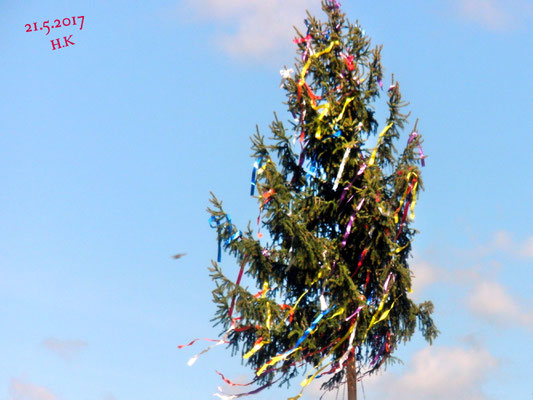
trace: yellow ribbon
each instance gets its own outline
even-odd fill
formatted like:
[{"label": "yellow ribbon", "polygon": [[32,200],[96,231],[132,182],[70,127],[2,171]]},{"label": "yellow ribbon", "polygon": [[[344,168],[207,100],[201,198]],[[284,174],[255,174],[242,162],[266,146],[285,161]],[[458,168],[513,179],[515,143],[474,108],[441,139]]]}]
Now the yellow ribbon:
[{"label": "yellow ribbon", "polygon": [[392,127],[393,123],[388,124],[379,135],[377,143],[375,148],[372,153],[368,166],[372,166],[374,164],[376,155],[382,138],[388,130]]},{"label": "yellow ribbon", "polygon": [[382,321],[387,318],[387,317],[394,306],[396,300],[394,300],[390,308],[384,312],[383,313],[379,318],[380,319],[376,319],[377,315],[380,313],[383,308],[388,295],[388,293],[385,293],[376,312],[373,316],[369,325],[366,331],[365,336],[365,338],[371,328],[376,324]]},{"label": "yellow ribbon", "polygon": [[414,176],[416,179],[412,188],[411,191],[413,194],[411,206],[411,217],[413,220],[415,216],[414,211],[414,207],[416,204],[416,191],[418,184],[418,176],[416,172],[412,171],[407,176],[408,187],[406,189],[400,201],[400,204],[394,215],[394,219],[395,223],[398,223],[398,213],[401,209],[408,194],[410,190],[410,185],[409,181],[411,180],[411,176],[415,175]]},{"label": "yellow ribbon", "polygon": [[346,100],[342,110],[338,117],[334,120],[334,124],[338,123],[343,117],[343,115],[345,111],[347,106],[350,102],[354,100],[354,97],[348,97]]},{"label": "yellow ribbon", "polygon": [[[377,320],[376,318],[379,313],[383,308],[388,294],[385,294],[382,299],[377,311],[374,315],[365,334],[365,337],[372,326],[386,319],[394,306],[396,300],[394,300],[390,308],[384,312]],[[301,383],[302,388],[300,392],[297,396],[291,398],[288,400],[293,400],[298,399],[302,396],[304,388],[308,385],[315,379],[317,375],[336,361],[337,360],[332,360],[332,361],[320,368],[312,375],[303,381]],[[340,345],[346,341],[351,334],[356,325],[354,322],[344,337],[332,348],[328,354],[319,361],[316,368],[322,364]]]},{"label": "yellow ribbon", "polygon": [[[306,386],[310,384],[314,380],[318,374],[335,362],[337,360],[333,360],[319,369],[314,374],[303,381],[301,383],[302,388],[300,392],[297,396],[291,398],[288,400],[297,399],[301,397]],[[349,338],[352,332],[355,328],[357,324],[354,322],[346,334],[336,345],[332,347],[329,353],[320,360],[315,369],[323,363],[337,348]]]},{"label": "yellow ribbon", "polygon": [[252,349],[243,356],[243,359],[246,359],[252,356],[264,346],[264,344],[268,343],[268,342],[263,340],[260,342],[255,344]]},{"label": "yellow ribbon", "polygon": [[[390,308],[381,314],[381,315],[377,320],[376,318],[379,313],[383,309],[387,296],[387,292],[383,297],[377,310],[373,317],[365,334],[365,336],[367,335],[369,330],[376,324],[386,319],[394,306],[396,300],[394,300]],[[303,395],[303,391],[316,377],[319,374],[325,369],[337,361],[333,360],[318,369],[317,369],[315,373],[307,378],[303,381],[301,383],[302,388],[298,395],[290,398],[287,400],[297,400]],[[352,332],[355,328],[357,324],[354,322],[348,331],[342,339],[334,346],[332,348],[328,354],[322,358],[314,369],[318,368],[338,347],[348,339]]]},{"label": "yellow ribbon", "polygon": [[308,60],[302,69],[299,83],[297,84],[302,87],[305,81],[305,76],[313,58],[317,58],[324,54],[328,53],[332,50],[333,46],[340,44],[340,42],[336,40],[336,41],[331,42],[329,46],[325,49],[320,52],[314,54],[310,56]]},{"label": "yellow ribbon", "polygon": [[[257,376],[261,375],[268,367],[274,365],[279,362],[287,358],[292,354],[301,349],[301,346],[293,349],[279,355],[273,357],[259,369],[256,373]],[[317,277],[302,294],[295,303],[292,307],[292,311],[293,313],[299,303],[303,298],[309,291],[312,286],[322,277],[324,271],[319,271]],[[286,317],[281,323],[285,321],[290,314],[290,311]],[[253,353],[259,350],[262,346]]]},{"label": "yellow ribbon", "polygon": [[345,310],[344,306],[343,308],[342,306],[338,311],[328,318],[328,319],[332,319],[336,317],[337,316],[341,315]]},{"label": "yellow ribbon", "polygon": [[[330,103],[326,103],[322,105],[317,107],[312,107],[316,110],[320,109],[321,108],[325,108],[319,116],[317,121],[322,121],[325,116],[330,112],[331,108],[331,104]],[[345,102],[342,110],[338,117],[333,121],[333,126],[341,120],[348,104],[355,99],[353,98],[355,97],[348,97]],[[319,125],[315,134],[316,139],[320,140],[322,137],[322,129],[320,125]]]},{"label": "yellow ribbon", "polygon": [[[338,40],[331,42],[329,46],[325,49],[321,51],[310,56],[303,68],[302,68],[299,81],[298,86],[302,87],[305,83],[305,78],[307,71],[309,68],[313,59],[318,57],[331,51],[335,45],[339,45],[340,43]],[[325,108],[319,116],[318,120],[322,120],[327,113],[329,113],[330,106],[329,102],[324,104],[317,107],[312,104],[312,107],[316,110],[321,108]],[[321,130],[320,126],[319,126],[315,135],[317,139],[321,139]]]},{"label": "yellow ribbon", "polygon": [[272,366],[281,361],[286,359],[287,358],[292,354],[297,351],[301,349],[301,347],[297,347],[287,352],[273,357],[259,369],[256,373],[257,376],[260,376],[268,367]]},{"label": "yellow ribbon", "polygon": [[[330,103],[326,103],[318,107],[318,109],[323,108],[325,108],[324,109],[320,114],[317,120],[321,122],[326,115],[329,114],[331,106]],[[322,132],[321,134],[322,129],[320,123],[315,134],[316,139],[320,140],[322,137]]]},{"label": "yellow ribbon", "polygon": [[[259,341],[261,342],[255,344],[250,351],[246,353],[243,357],[243,359],[248,359],[258,351],[265,345],[263,344],[269,343],[269,341],[263,340]],[[271,321],[271,312],[270,305],[271,304],[267,303],[267,313],[266,324],[265,324],[268,329],[270,329]],[[268,281],[264,281],[262,292],[262,298],[265,298],[267,293],[269,289]]]},{"label": "yellow ribbon", "polygon": [[401,247],[399,247],[399,246],[395,249],[393,254],[395,253],[397,254],[401,252],[403,250],[408,246],[409,246],[410,242],[407,243],[407,244]]},{"label": "yellow ribbon", "polygon": [[412,200],[410,208],[411,208],[411,219],[414,220],[415,216],[414,210],[416,203],[417,199],[416,195],[416,191],[418,183],[418,179],[417,179],[412,190],[413,195],[412,196]]},{"label": "yellow ribbon", "polygon": [[263,173],[268,163],[271,163],[271,160],[270,159],[266,159],[268,160],[257,170],[256,175],[257,176],[258,176],[262,173]]}]

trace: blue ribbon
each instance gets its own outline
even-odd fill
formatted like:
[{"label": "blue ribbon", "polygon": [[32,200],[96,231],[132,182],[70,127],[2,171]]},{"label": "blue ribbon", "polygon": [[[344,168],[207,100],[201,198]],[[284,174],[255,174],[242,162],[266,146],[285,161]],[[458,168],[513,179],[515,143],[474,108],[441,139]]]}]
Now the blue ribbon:
[{"label": "blue ribbon", "polygon": [[369,297],[368,296],[367,301],[366,303],[369,307],[373,301],[374,291],[375,290],[372,290]]},{"label": "blue ribbon", "polygon": [[251,183],[250,196],[253,196],[255,191],[257,175],[257,170],[261,167],[262,161],[262,157],[261,157],[254,163],[252,172]]},{"label": "blue ribbon", "polygon": [[311,324],[306,330],[302,336],[301,336],[293,347],[293,349],[294,349],[300,345],[312,332],[316,327],[323,317],[329,313],[329,312],[335,308],[335,306],[334,306],[329,309],[323,311],[315,318]]},{"label": "blue ribbon", "polygon": [[[232,242],[242,236],[242,232],[239,230],[232,234],[233,230],[233,226],[232,223],[231,218],[229,214],[225,214],[225,216],[219,219],[214,216],[210,216],[209,223],[211,228],[218,228],[221,223],[221,220],[225,217],[228,225],[227,230],[228,235],[231,235],[224,243],[225,248]],[[222,244],[221,239],[219,234],[218,245],[217,262],[221,262]]]},{"label": "blue ribbon", "polygon": [[306,19],[305,18],[304,22],[307,28],[307,32],[306,35],[309,35],[311,29],[311,25],[309,21]]}]

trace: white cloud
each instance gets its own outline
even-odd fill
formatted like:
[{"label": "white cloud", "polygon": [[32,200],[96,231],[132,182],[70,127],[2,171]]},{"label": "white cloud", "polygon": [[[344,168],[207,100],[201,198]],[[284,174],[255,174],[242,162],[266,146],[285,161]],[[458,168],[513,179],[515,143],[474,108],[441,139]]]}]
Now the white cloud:
[{"label": "white cloud", "polygon": [[493,234],[491,241],[489,245],[491,249],[503,250],[507,251],[513,248],[513,237],[509,232],[501,230],[503,231],[498,231]]},{"label": "white cloud", "polygon": [[476,255],[488,255],[497,252],[503,252],[515,258],[533,258],[533,235],[531,235],[522,240],[515,240],[512,234],[506,231],[502,230],[494,233],[488,243],[480,246],[476,250]]},{"label": "white cloud", "polygon": [[406,371],[402,374],[388,372],[370,377],[364,381],[366,393],[375,393],[379,395],[374,399],[401,400],[407,399],[426,400],[483,400],[487,399],[482,390],[482,386],[498,366],[498,361],[483,347],[464,348],[460,347],[428,347],[414,354],[406,366],[402,368]]},{"label": "white cloud", "polygon": [[10,396],[9,400],[58,400],[58,397],[54,394],[47,388],[43,386],[39,386],[19,379],[13,378],[10,385]]},{"label": "white cloud", "polygon": [[525,0],[459,0],[456,4],[457,10],[460,16],[464,18],[475,22],[490,29],[499,31],[513,29],[524,23],[526,19],[532,16],[532,6]]},{"label": "white cloud", "polygon": [[66,360],[72,360],[78,353],[82,348],[87,346],[87,343],[85,341],[77,340],[62,340],[54,338],[48,338],[42,341],[42,345],[49,350],[50,350]]},{"label": "white cloud", "polygon": [[533,258],[533,236],[529,236],[524,242],[520,244],[519,250],[519,254],[524,257],[529,258]]},{"label": "white cloud", "polygon": [[533,312],[529,311],[524,307],[507,292],[503,286],[496,282],[479,280],[474,283],[473,289],[468,296],[468,305],[471,311],[476,315],[489,322],[499,326],[519,324],[533,329]]},{"label": "white cloud", "polygon": [[414,261],[410,265],[411,271],[413,272],[412,287],[413,291],[415,295],[419,294],[423,289],[432,284],[443,279],[442,270],[423,259],[416,257]]},{"label": "white cloud", "polygon": [[219,47],[233,56],[246,56],[258,59],[263,59],[282,49],[290,48],[292,44],[291,39],[295,36],[293,26],[301,27],[306,16],[306,9],[316,15],[320,8],[320,0],[267,0],[186,0],[189,7],[196,11],[200,18],[209,22],[215,22],[217,29],[215,40]]},{"label": "white cloud", "polygon": [[[462,341],[469,346],[427,347],[415,353],[405,365],[395,369],[405,372],[393,372],[386,370],[363,379],[365,398],[369,400],[403,400],[407,399],[426,400],[490,400],[483,392],[482,386],[490,380],[499,367],[499,361],[475,338],[470,337]],[[325,393],[319,387],[324,380],[317,380],[312,383],[304,393],[304,398],[310,400],[333,400],[341,397],[345,392],[345,387]],[[362,395],[362,385],[358,383],[358,396]]]}]

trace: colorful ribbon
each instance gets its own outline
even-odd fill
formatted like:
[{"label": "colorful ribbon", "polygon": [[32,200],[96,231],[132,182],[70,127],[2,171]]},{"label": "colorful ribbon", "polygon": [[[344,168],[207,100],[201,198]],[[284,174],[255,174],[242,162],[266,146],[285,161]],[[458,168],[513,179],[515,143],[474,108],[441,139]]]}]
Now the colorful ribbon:
[{"label": "colorful ribbon", "polygon": [[[239,286],[241,280],[243,275],[244,270],[246,263],[246,254],[243,259],[235,285],[235,286]],[[228,312],[228,316],[231,320],[236,298],[235,296],[234,296],[233,295],[231,305]]]},{"label": "colorful ribbon", "polygon": [[[243,356],[243,360],[249,358],[262,348],[266,344],[270,342],[265,340],[264,341],[263,337],[259,337],[254,344],[251,350],[250,350]],[[267,310],[266,327],[270,330],[271,320],[271,315],[270,304],[267,303]],[[261,293],[261,298],[265,298],[268,291],[269,287],[268,281],[264,281],[263,286]]]},{"label": "colorful ribbon", "polygon": [[[338,41],[333,41],[327,48],[317,53],[311,55],[307,60],[304,66],[301,71],[300,76],[298,83],[298,101],[301,102],[301,88],[306,84],[305,77],[313,59],[321,56],[331,51],[335,45],[339,45],[341,43]],[[316,111],[319,108],[325,108],[319,116],[320,122],[328,112],[330,107],[329,103],[319,106],[315,106],[313,97],[311,97],[313,102],[313,107]],[[308,46],[303,56],[305,57],[309,49],[310,42],[311,41],[307,40],[307,44]],[[320,126],[317,130],[316,136],[321,137]],[[302,107],[301,123],[303,126],[303,102]],[[302,137],[304,134],[302,131],[302,136],[300,137],[300,141],[304,141]],[[307,86],[308,90],[311,89]]]},{"label": "colorful ribbon", "polygon": [[342,53],[340,53],[341,58],[344,60],[347,67],[349,71],[353,71],[355,68],[353,61],[354,59],[354,55],[347,56],[346,54]]},{"label": "colorful ribbon", "polygon": [[[418,146],[419,158],[421,161],[422,167],[425,167],[425,158],[428,157],[424,155],[421,144],[419,142]],[[408,140],[408,144],[410,144],[415,137],[419,136],[418,132],[415,131],[411,133]]]},{"label": "colorful ribbon", "polygon": [[[394,218],[395,223],[398,223],[398,213],[401,209],[408,195],[412,192],[411,211],[411,219],[415,219],[414,209],[417,200],[416,197],[416,191],[418,184],[418,174],[412,170],[407,176],[407,180],[409,184],[404,193],[400,201],[399,208],[395,211]],[[407,211],[407,206],[404,212],[404,216]]]},{"label": "colorful ribbon", "polygon": [[259,158],[258,160],[254,162],[252,173],[251,182],[250,196],[253,196],[255,191],[257,174],[256,174],[260,164],[261,164],[262,160],[262,158]]},{"label": "colorful ribbon", "polygon": [[382,138],[388,130],[392,127],[393,123],[391,123],[387,125],[379,135],[378,140],[376,146],[371,155],[370,159],[368,163],[368,166],[372,166],[374,164],[377,152]]},{"label": "colorful ribbon", "polygon": [[342,6],[341,5],[337,0],[327,0],[325,5],[331,9],[338,9]]},{"label": "colorful ribbon", "polygon": [[306,37],[298,38],[293,39],[293,43],[298,44],[306,42],[311,40],[312,39],[311,35],[307,35]]},{"label": "colorful ribbon", "polygon": [[261,223],[260,225],[262,211],[264,206],[272,200],[272,196],[276,193],[275,192],[272,188],[267,191],[261,194],[263,199],[261,205],[260,203],[259,212],[257,219],[258,230],[257,235],[258,238],[262,238],[264,236],[261,232]]},{"label": "colorful ribbon", "polygon": [[284,353],[280,355],[274,357],[266,363],[257,371],[256,375],[259,376],[269,367],[275,365],[276,363],[285,359],[290,355],[298,350],[300,345],[315,329],[324,316],[328,314],[334,307],[333,307],[319,313],[319,314],[312,322],[310,326],[306,329],[302,335],[291,349]]},{"label": "colorful ribbon", "polygon": [[222,379],[225,382],[229,385],[232,386],[242,386],[240,387],[248,386],[254,383],[255,383],[256,379],[255,379],[252,381],[245,384],[243,384],[235,383],[226,378],[223,374],[218,371],[215,370],[215,371]]},{"label": "colorful ribbon", "polygon": [[[227,230],[227,234],[232,235],[227,238],[224,244],[227,247],[232,242],[242,236],[242,231],[238,230],[232,234],[233,230],[233,226],[229,214],[225,214],[222,218],[218,218],[215,216],[211,216],[209,220],[210,227],[217,229],[217,232],[223,218],[225,217],[228,225]],[[217,262],[221,262],[222,244],[220,234],[218,234],[218,247]]]},{"label": "colorful ribbon", "polygon": [[198,341],[203,341],[218,342],[221,340],[219,339],[215,339],[201,338],[197,338],[186,344],[177,346],[178,349],[182,349],[182,348],[191,346]]},{"label": "colorful ribbon", "polygon": [[[263,390],[279,381],[279,378],[278,380],[268,383],[256,389],[249,392],[237,394],[229,395],[231,394],[219,393],[215,393],[213,396],[219,397],[220,399],[225,400],[230,400],[234,399],[248,396],[259,393]],[[221,388],[219,388],[219,391],[221,391]]]},{"label": "colorful ribbon", "polygon": [[343,247],[345,247],[347,243],[347,240],[351,232],[351,229],[353,224],[355,220],[356,215],[361,208],[365,200],[363,197],[359,203],[356,208],[356,209],[352,215],[351,215],[345,231],[341,245]]},{"label": "colorful ribbon", "polygon": [[338,361],[337,367],[336,367],[331,371],[328,373],[332,374],[337,373],[343,366],[350,356],[350,355],[354,349],[353,343],[355,338],[356,329],[354,329],[351,333],[348,342],[348,348]]},{"label": "colorful ribbon", "polygon": [[264,162],[262,157],[259,157],[254,163],[252,172],[251,183],[250,195],[253,196],[255,191],[257,177],[265,170],[267,163],[271,161],[269,159]]},{"label": "colorful ribbon", "polygon": [[203,350],[199,353],[190,358],[187,364],[191,366],[196,362],[199,356],[206,353],[215,347],[228,342],[228,339],[231,332],[235,330],[236,324],[236,320],[233,320],[231,325],[229,329],[228,329],[220,340],[214,344],[209,346]]},{"label": "colorful ribbon", "polygon": [[[338,341],[336,345],[331,348],[330,352],[323,357],[318,363],[314,369],[316,369],[343,343],[350,337],[355,328],[356,324],[357,323],[353,323],[346,334]],[[288,400],[296,400],[300,398],[303,394],[303,390],[315,379],[317,375],[329,366],[335,362],[334,360],[324,366],[318,369],[315,374],[309,376],[303,381],[301,383],[302,388],[300,392],[297,396],[289,398]]]},{"label": "colorful ribbon", "polygon": [[346,322],[357,316],[359,313],[364,307],[364,305],[360,305],[353,314],[346,318],[345,320]]}]

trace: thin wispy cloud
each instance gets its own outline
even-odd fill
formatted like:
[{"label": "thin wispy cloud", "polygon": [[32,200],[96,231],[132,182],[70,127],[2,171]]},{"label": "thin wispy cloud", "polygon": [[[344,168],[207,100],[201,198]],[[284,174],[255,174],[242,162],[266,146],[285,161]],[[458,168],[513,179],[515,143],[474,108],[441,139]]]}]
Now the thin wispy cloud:
[{"label": "thin wispy cloud", "polygon": [[10,385],[10,395],[9,400],[58,400],[58,397],[49,389],[43,386],[41,386],[16,378],[12,378]]},{"label": "thin wispy cloud", "polygon": [[489,380],[498,367],[498,361],[486,348],[479,346],[466,348],[458,347],[427,347],[414,354],[405,367],[402,374],[385,372],[371,377],[364,382],[368,393],[377,393],[376,399],[400,400],[406,399],[429,400],[483,400],[488,399],[483,392],[482,385]]},{"label": "thin wispy cloud", "polygon": [[[490,400],[484,393],[482,387],[498,371],[499,361],[486,348],[478,343],[471,343],[470,346],[427,347],[415,353],[402,369],[402,373],[385,370],[380,373],[364,378],[363,383],[368,400],[402,400],[406,399],[427,400]],[[312,384],[306,392],[306,398],[317,400],[333,400],[341,397],[344,392],[344,386],[325,394],[320,390],[321,380]]]},{"label": "thin wispy cloud", "polygon": [[69,361],[73,359],[79,352],[83,348],[87,346],[87,342],[80,340],[64,340],[53,338],[46,338],[41,344],[47,349],[53,352],[62,358]]},{"label": "thin wispy cloud", "polygon": [[[473,247],[466,252],[458,251],[458,267],[452,267],[455,262],[449,255],[455,252],[449,250],[447,260],[451,264],[445,267],[430,263],[418,257],[412,265],[414,277],[413,282],[414,292],[433,283],[445,284],[454,292],[461,290],[455,296],[461,299],[470,315],[493,326],[499,328],[522,327],[533,330],[533,312],[531,308],[532,298],[523,298],[500,280],[501,273],[507,273],[512,266],[511,262],[533,258],[533,236],[529,236],[522,239],[515,239],[512,233],[502,230],[496,232],[485,242]],[[497,261],[503,256],[507,262]],[[471,265],[464,265],[466,258]]]},{"label": "thin wispy cloud", "polygon": [[533,260],[533,236],[530,236],[520,244],[519,251],[519,255],[526,258],[532,258]]},{"label": "thin wispy cloud", "polygon": [[463,19],[476,23],[488,29],[498,31],[511,30],[523,25],[525,21],[533,16],[533,8],[530,2],[523,0],[458,0],[456,3],[456,10]]},{"label": "thin wispy cloud", "polygon": [[216,33],[213,39],[220,49],[233,56],[257,59],[264,59],[291,47],[292,43],[291,39],[295,36],[293,25],[301,28],[306,17],[305,9],[315,14],[320,10],[320,0],[293,0],[289,1],[279,0],[185,0],[187,5],[201,20],[215,25]]},{"label": "thin wispy cloud", "polygon": [[412,288],[415,296],[421,293],[422,290],[436,282],[442,281],[444,275],[442,269],[426,260],[416,255],[414,261],[410,263],[410,268],[413,274],[412,283]]},{"label": "thin wispy cloud", "polygon": [[533,258],[533,235],[518,240],[514,239],[514,235],[507,231],[501,230],[502,231],[495,232],[489,242],[480,246],[476,250],[477,252],[484,255],[491,254],[498,252],[502,252],[511,257],[516,258]]},{"label": "thin wispy cloud", "polygon": [[500,326],[514,325],[518,324],[527,328],[533,329],[533,312],[522,302],[513,297],[500,283],[481,280],[477,280],[474,284],[473,289],[468,296],[468,305],[471,311],[477,316],[495,325]]}]

